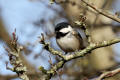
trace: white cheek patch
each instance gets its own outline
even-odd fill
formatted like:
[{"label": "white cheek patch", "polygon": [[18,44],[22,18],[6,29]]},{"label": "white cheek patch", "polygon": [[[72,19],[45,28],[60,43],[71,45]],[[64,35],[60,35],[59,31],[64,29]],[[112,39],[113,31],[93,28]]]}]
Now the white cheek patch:
[{"label": "white cheek patch", "polygon": [[66,28],[64,28],[60,30],[60,32],[65,33],[66,33],[73,30],[71,26],[70,25]]}]

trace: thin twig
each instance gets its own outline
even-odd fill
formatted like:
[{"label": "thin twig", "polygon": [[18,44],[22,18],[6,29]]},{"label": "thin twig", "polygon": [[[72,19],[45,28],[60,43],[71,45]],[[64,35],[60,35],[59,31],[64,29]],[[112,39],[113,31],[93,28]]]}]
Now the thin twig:
[{"label": "thin twig", "polygon": [[60,57],[64,59],[65,56],[64,56],[62,52],[59,52],[50,47],[50,44],[45,42],[44,36],[45,35],[41,34],[40,43],[44,45],[44,48],[54,55],[58,55]]},{"label": "thin twig", "polygon": [[120,68],[116,69],[112,71],[108,71],[100,75],[96,80],[101,80],[108,77],[111,77],[119,73],[120,73]]},{"label": "thin twig", "polygon": [[120,18],[117,17],[119,16],[113,15],[111,14],[102,10],[95,7],[91,4],[90,3],[85,1],[86,0],[81,0],[82,2],[86,4],[86,5],[90,7],[100,14],[105,16],[115,21],[120,23]]},{"label": "thin twig", "polygon": [[79,21],[75,21],[75,25],[76,24],[79,26],[81,26],[79,27],[83,29],[86,36],[87,40],[90,45],[91,41],[91,37],[90,32],[87,25],[85,23],[86,17],[82,15],[80,15],[80,20]]},{"label": "thin twig", "polygon": [[27,72],[27,69],[25,65],[24,67],[24,63],[23,65],[22,61],[20,57],[20,53],[23,48],[24,47],[19,46],[17,43],[18,38],[16,36],[16,29],[15,32],[13,32],[12,36],[13,34],[13,40],[12,38],[11,43],[12,47],[11,45],[11,50],[7,48],[5,48],[8,53],[9,58],[11,66],[12,64],[13,66],[13,68],[9,68],[7,64],[9,63],[6,63],[6,68],[12,71],[17,73],[18,77],[19,77],[23,80],[29,80],[29,79],[26,72]]}]

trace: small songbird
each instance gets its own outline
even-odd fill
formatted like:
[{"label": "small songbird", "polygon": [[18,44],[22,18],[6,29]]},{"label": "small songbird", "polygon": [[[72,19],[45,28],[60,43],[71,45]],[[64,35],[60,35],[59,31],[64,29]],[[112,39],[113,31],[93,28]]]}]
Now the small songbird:
[{"label": "small songbird", "polygon": [[65,53],[72,52],[80,50],[84,48],[83,44],[83,40],[80,34],[79,35],[79,31],[78,33],[74,28],[72,28],[70,24],[66,22],[60,22],[62,23],[58,23],[55,27],[55,29],[56,41],[59,46]]}]

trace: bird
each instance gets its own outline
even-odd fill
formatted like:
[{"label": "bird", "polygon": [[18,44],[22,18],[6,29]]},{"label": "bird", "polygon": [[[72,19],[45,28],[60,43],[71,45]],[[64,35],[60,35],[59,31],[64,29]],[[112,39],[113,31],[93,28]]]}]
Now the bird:
[{"label": "bird", "polygon": [[83,41],[83,40],[79,32],[75,29],[67,22],[62,22],[58,23],[55,27],[55,33],[56,37],[55,35],[56,41],[56,42],[58,45],[65,53],[66,54],[69,52],[73,52],[78,51],[84,48]]}]

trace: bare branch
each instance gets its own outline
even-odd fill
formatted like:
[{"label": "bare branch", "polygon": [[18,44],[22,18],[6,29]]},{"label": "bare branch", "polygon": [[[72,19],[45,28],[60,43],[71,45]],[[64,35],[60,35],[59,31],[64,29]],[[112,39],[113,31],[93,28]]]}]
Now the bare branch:
[{"label": "bare branch", "polygon": [[76,52],[73,54],[67,55],[65,56],[65,60],[68,60],[66,61],[80,57],[83,57],[84,56],[90,52],[96,49],[109,46],[116,43],[120,42],[120,38],[116,38],[118,39],[108,40],[110,41],[105,41],[97,43],[91,43],[89,46],[82,50],[78,52]]},{"label": "bare branch", "polygon": [[19,77],[23,80],[29,80],[29,79],[26,73],[27,71],[27,70],[26,66],[24,66],[20,57],[20,53],[22,49],[22,47],[17,44],[18,37],[17,39],[16,36],[16,29],[14,33],[13,31],[13,40],[11,40],[11,50],[10,50],[6,48],[7,53],[8,51],[9,59],[12,66],[13,64],[13,68],[9,68],[7,64],[9,63],[6,63],[6,68],[12,71],[17,73]]},{"label": "bare branch", "polygon": [[45,74],[47,75],[46,80],[50,80],[52,76],[56,74],[58,69],[62,68],[63,66],[66,62],[65,60],[62,60],[60,61],[54,65],[52,67],[50,70],[45,70],[44,67],[40,66],[39,69],[41,71]]},{"label": "bare branch", "polygon": [[112,71],[108,71],[100,75],[96,80],[101,80],[105,78],[111,77],[119,73],[120,73],[120,68],[116,69]]},{"label": "bare branch", "polygon": [[115,21],[120,23],[120,18],[117,17],[119,16],[113,15],[111,14],[102,10],[95,7],[91,4],[90,3],[85,1],[86,0],[81,0],[82,2],[86,4],[86,5],[90,7],[100,14],[105,16]]},{"label": "bare branch", "polygon": [[73,53],[75,54],[63,55],[62,52],[56,51],[52,48],[51,48],[49,44],[44,41],[44,36],[42,33],[42,39],[41,37],[40,43],[44,45],[44,48],[50,52],[54,55],[57,55],[63,59],[59,61],[59,62],[52,66],[53,67],[49,70],[46,70],[42,67],[40,67],[40,69],[41,71],[49,76],[49,80],[53,75],[55,75],[57,70],[61,68],[62,68],[63,65],[70,60],[81,57],[84,57],[85,55],[98,48],[106,47],[116,43],[120,42],[120,38],[107,41],[105,41],[97,43],[91,43],[89,46],[82,50],[78,52]]},{"label": "bare branch", "polygon": [[44,35],[42,33],[41,36],[40,43],[44,45],[44,48],[54,55],[58,55],[60,57],[64,59],[65,56],[64,56],[62,52],[57,51],[50,47],[49,43],[46,43],[44,39]]},{"label": "bare branch", "polygon": [[87,39],[89,44],[91,43],[91,37],[90,33],[88,29],[88,27],[85,23],[86,17],[82,15],[80,15],[80,20],[79,21],[75,21],[75,25],[76,24],[81,28],[83,29]]}]

